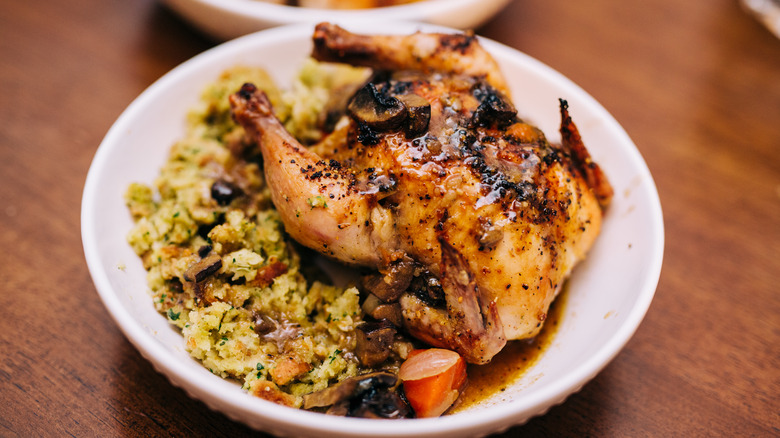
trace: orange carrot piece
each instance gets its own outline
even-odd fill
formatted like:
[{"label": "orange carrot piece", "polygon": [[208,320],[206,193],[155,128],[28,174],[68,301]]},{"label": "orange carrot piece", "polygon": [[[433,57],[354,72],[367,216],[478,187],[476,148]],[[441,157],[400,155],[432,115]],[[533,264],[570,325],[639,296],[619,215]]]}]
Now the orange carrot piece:
[{"label": "orange carrot piece", "polygon": [[[441,415],[456,401],[467,380],[465,360],[458,356],[456,361],[452,364],[432,375],[419,379],[402,381],[406,397],[418,417],[433,417]],[[434,354],[423,355],[423,353],[430,352],[435,349],[429,350],[416,350],[410,353],[407,361],[422,354],[415,361],[424,361]]]}]

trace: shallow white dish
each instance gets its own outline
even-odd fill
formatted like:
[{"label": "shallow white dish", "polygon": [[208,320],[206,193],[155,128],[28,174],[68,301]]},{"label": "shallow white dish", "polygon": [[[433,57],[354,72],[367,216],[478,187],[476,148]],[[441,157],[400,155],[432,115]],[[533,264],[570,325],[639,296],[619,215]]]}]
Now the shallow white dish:
[{"label": "shallow white dish", "polygon": [[[481,42],[498,60],[512,90],[514,102],[522,117],[539,125],[552,141],[559,141],[558,97],[568,99],[571,114],[595,160],[601,164],[615,189],[615,198],[605,218],[603,231],[586,261],[577,268],[569,283],[568,300],[559,331],[550,347],[530,371],[505,391],[464,412],[443,418],[388,421],[341,418],[287,408],[248,395],[238,385],[214,376],[185,352],[182,335],[154,310],[141,263],[124,239],[132,224],[121,195],[132,181],[153,182],[173,142],[182,136],[186,112],[197,100],[203,87],[227,68],[236,64],[263,65],[284,87],[309,53],[312,25],[296,25],[267,30],[231,41],[206,52],[173,69],[142,93],[116,121],[99,147],[88,174],[82,201],[82,236],[87,263],[101,299],[125,335],[149,361],[175,385],[229,417],[266,432],[288,436],[395,436],[442,437],[477,436],[493,433],[524,422],[558,404],[595,376],[622,348],[638,327],[652,300],[661,269],[664,240],[661,207],[651,174],[632,141],[610,114],[582,89],[549,67],[510,48],[485,39]],[[429,25],[404,23],[381,26],[365,24],[345,26],[357,32],[404,33],[435,28]]]},{"label": "shallow white dish", "polygon": [[424,22],[461,29],[474,28],[482,24],[508,4],[510,0],[429,0],[396,6],[359,10],[334,10],[316,9],[281,5],[255,0],[162,0],[165,4],[202,31],[219,40],[227,40],[266,28],[299,23],[314,23],[322,21],[341,22],[347,20],[353,21],[386,23],[394,21],[409,21]]}]

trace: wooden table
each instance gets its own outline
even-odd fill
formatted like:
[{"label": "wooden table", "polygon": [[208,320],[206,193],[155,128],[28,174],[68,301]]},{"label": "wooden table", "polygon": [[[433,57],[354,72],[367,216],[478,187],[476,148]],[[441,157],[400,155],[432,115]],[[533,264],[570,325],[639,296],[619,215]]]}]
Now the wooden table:
[{"label": "wooden table", "polygon": [[[656,180],[665,215],[666,245],[664,265],[655,300],[638,332],[612,363],[580,392],[546,414],[508,432],[504,436],[691,436],[714,435],[778,436],[780,425],[780,41],[739,8],[736,0],[623,2],[619,1],[518,0],[476,32],[522,50],[555,68],[587,90],[613,114],[637,144]],[[168,383],[123,337],[98,298],[83,257],[79,228],[80,199],[86,173],[99,142],[119,114],[143,89],[174,66],[215,45],[155,1],[42,0],[3,2],[0,18],[0,274],[0,436],[245,436],[254,432],[205,407]]]}]

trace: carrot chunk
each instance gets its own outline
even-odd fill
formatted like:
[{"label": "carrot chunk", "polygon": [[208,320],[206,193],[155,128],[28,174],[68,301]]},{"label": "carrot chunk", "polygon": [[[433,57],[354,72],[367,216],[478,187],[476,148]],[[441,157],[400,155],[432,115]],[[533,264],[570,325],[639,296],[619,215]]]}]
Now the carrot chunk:
[{"label": "carrot chunk", "polygon": [[443,349],[433,348],[431,349],[413,351],[402,365],[399,371],[399,377],[402,381],[406,396],[417,417],[434,417],[439,416],[452,406],[459,396],[467,381],[466,366],[465,361],[455,352]]}]

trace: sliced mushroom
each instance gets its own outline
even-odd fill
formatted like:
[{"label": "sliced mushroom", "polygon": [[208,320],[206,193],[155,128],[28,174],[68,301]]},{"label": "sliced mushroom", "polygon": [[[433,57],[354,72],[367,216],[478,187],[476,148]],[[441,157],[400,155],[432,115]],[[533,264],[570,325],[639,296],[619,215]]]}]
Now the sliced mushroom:
[{"label": "sliced mushroom", "polygon": [[378,385],[386,388],[393,387],[397,384],[397,376],[387,372],[376,372],[350,378],[329,387],[323,390],[308,394],[303,396],[303,405],[304,409],[331,406],[343,400],[349,399],[357,395],[374,385]]},{"label": "sliced mushroom", "polygon": [[379,298],[372,294],[369,294],[362,306],[363,312],[377,320],[387,320],[397,327],[401,327],[403,322],[400,303],[383,303]]},{"label": "sliced mushroom", "polygon": [[263,313],[257,312],[253,312],[254,331],[259,335],[263,336],[274,331],[278,329],[278,323],[274,319],[267,315]]},{"label": "sliced mushroom", "polygon": [[472,124],[476,126],[489,126],[495,124],[506,124],[513,121],[517,112],[513,105],[498,92],[490,87],[487,86],[474,89],[474,96],[480,99],[480,104],[473,114],[472,119]]},{"label": "sliced mushroom", "polygon": [[364,288],[381,299],[383,301],[388,303],[397,301],[400,296],[409,286],[413,278],[414,266],[414,262],[410,257],[405,257],[392,264],[386,272],[364,276],[362,280],[362,284]]},{"label": "sliced mushroom", "polygon": [[402,311],[400,303],[393,303],[391,304],[384,304],[377,306],[372,315],[374,318],[379,320],[383,319],[387,320],[399,328],[403,324]]},{"label": "sliced mushroom", "polygon": [[407,417],[410,413],[410,409],[407,403],[394,391],[382,390],[372,390],[365,393],[358,403],[351,403],[347,415],[354,417],[384,419],[394,419]]},{"label": "sliced mushroom", "polygon": [[220,256],[216,254],[211,254],[195,263],[186,270],[183,275],[185,280],[191,282],[199,283],[218,271],[222,266],[222,260]]},{"label": "sliced mushroom", "polygon": [[314,393],[303,396],[303,407],[307,409],[329,407],[327,414],[372,418],[401,418],[408,417],[411,409],[395,391],[398,381],[397,376],[387,372],[376,372],[351,378]]},{"label": "sliced mushroom", "polygon": [[244,194],[243,193],[242,189],[236,185],[226,180],[219,179],[214,182],[211,187],[211,196],[220,206],[226,206],[230,204],[232,200]]},{"label": "sliced mushroom", "polygon": [[406,108],[402,102],[395,98],[379,91],[373,83],[368,83],[364,87],[357,91],[350,101],[347,107],[348,114],[357,121],[362,123],[371,128],[383,132],[398,129],[406,118],[408,113]]},{"label": "sliced mushroom", "polygon": [[356,346],[355,353],[361,363],[365,366],[371,367],[379,364],[383,362],[388,358],[396,331],[395,325],[385,319],[377,322],[363,322],[356,327]]},{"label": "sliced mushroom", "polygon": [[406,94],[404,95],[396,96],[406,107],[408,114],[405,122],[404,129],[407,138],[411,138],[419,136],[427,132],[431,114],[431,107],[429,102],[424,98],[416,94]]},{"label": "sliced mushroom", "polygon": [[380,274],[370,274],[372,275],[367,275],[362,278],[362,286],[384,302],[393,302],[397,301],[401,294],[405,291],[409,284],[410,280],[408,281],[404,279],[402,283],[388,281],[388,277]]}]

